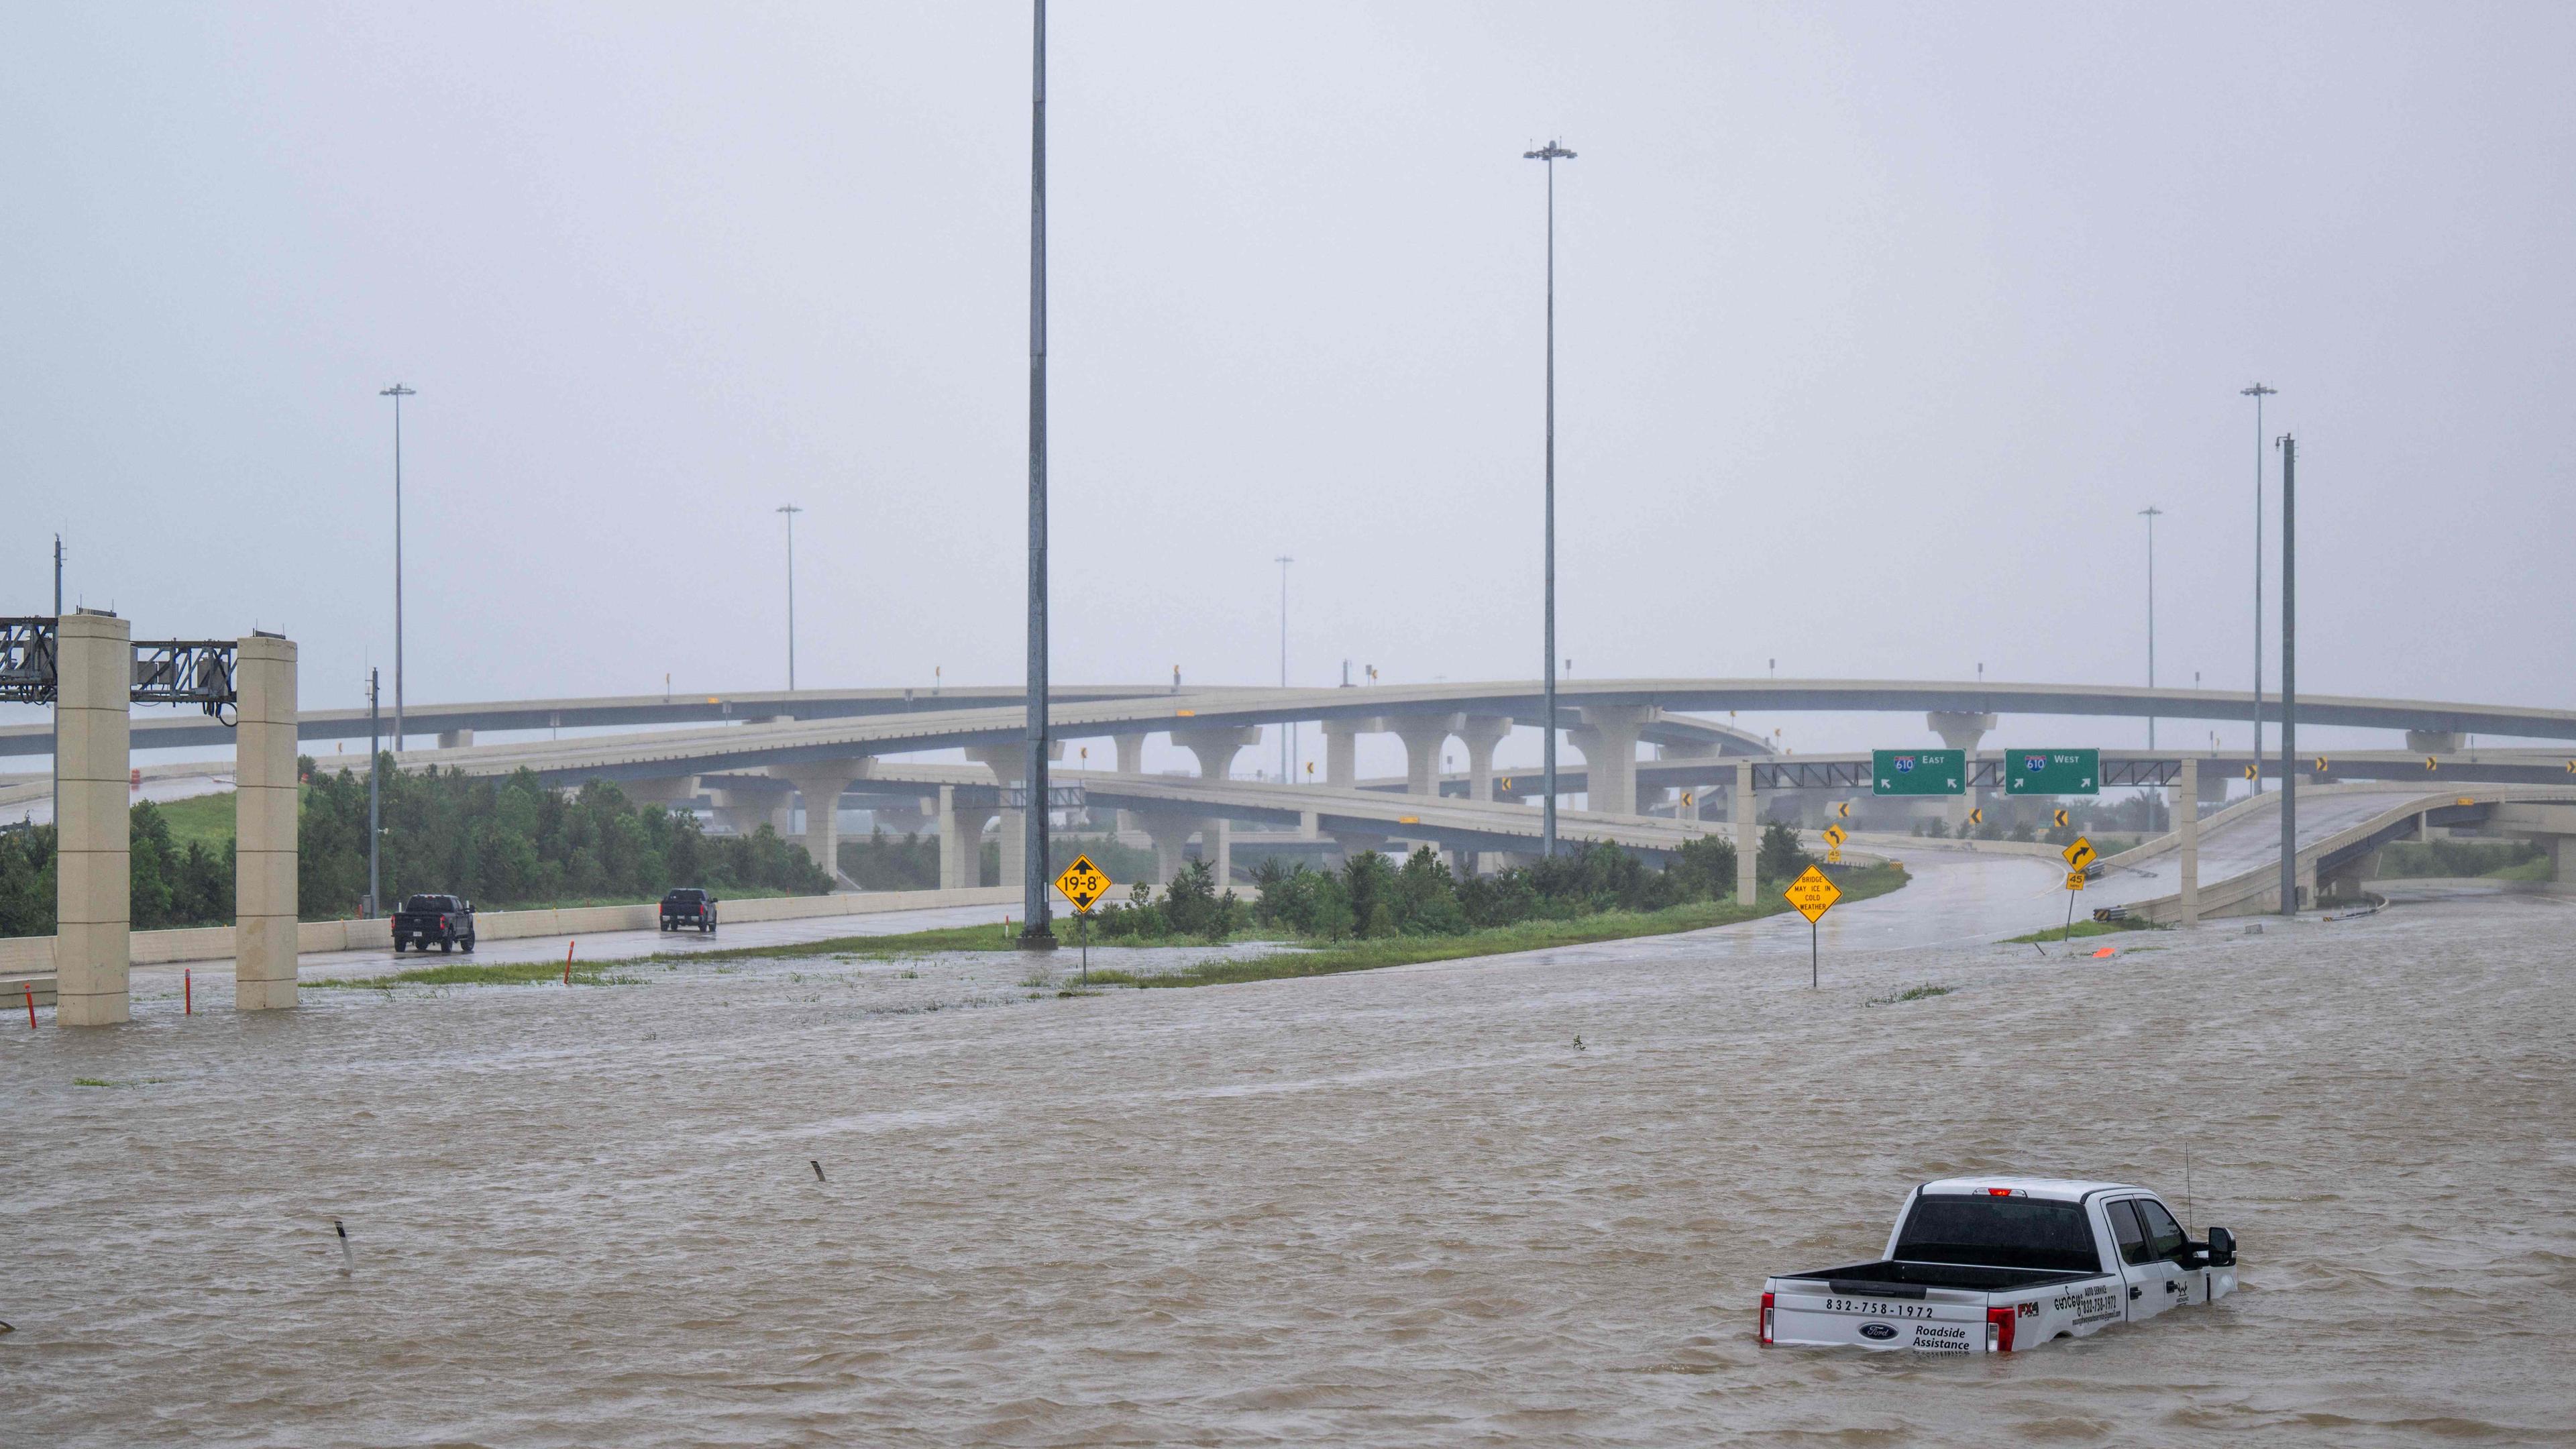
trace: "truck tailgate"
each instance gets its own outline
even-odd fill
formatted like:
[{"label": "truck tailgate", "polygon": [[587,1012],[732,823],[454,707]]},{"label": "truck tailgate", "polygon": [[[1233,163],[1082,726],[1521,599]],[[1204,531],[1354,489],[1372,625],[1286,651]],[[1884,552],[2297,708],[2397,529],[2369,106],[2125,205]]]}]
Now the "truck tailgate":
[{"label": "truck tailgate", "polygon": [[1980,1353],[1985,1349],[1987,1295],[1960,1290],[1926,1289],[1911,1297],[1835,1292],[1830,1284],[1816,1280],[1774,1279],[1765,1290],[1770,1312],[1771,1343]]}]

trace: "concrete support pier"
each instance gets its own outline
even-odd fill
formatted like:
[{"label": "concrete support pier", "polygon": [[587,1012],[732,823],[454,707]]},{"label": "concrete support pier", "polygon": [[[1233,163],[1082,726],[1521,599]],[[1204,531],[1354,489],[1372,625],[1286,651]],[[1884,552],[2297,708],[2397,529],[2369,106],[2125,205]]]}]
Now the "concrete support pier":
[{"label": "concrete support pier", "polygon": [[[1927,714],[1927,724],[1947,747],[1964,751],[1967,776],[1972,780],[1978,759],[1978,749],[1984,735],[1994,729],[1999,722],[1997,714],[1957,711],[1932,711]],[[1963,833],[1968,814],[1978,806],[1979,794],[1971,784],[1961,796],[1952,797],[1949,808],[1950,823],[1956,833]]]},{"label": "concrete support pier", "polygon": [[2179,836],[2179,920],[2182,925],[2196,925],[2199,920],[2198,843],[2198,808],[2199,760],[2186,756],[2182,761],[2176,825]]},{"label": "concrete support pier", "polygon": [[1636,751],[1643,727],[1656,716],[1651,705],[1585,705],[1580,708],[1582,723],[1567,731],[1568,740],[1583,754],[1587,780],[1587,805],[1591,811],[1631,815],[1638,811]]},{"label": "concrete support pier", "polygon": [[631,802],[639,806],[657,805],[669,810],[682,810],[690,808],[698,792],[697,778],[693,775],[622,781],[620,788]]},{"label": "concrete support pier", "polygon": [[1167,886],[1186,866],[1186,842],[1201,824],[1195,817],[1161,810],[1135,812],[1135,818],[1152,843],[1156,858],[1154,887]]},{"label": "concrete support pier", "polygon": [[1753,761],[1741,758],[1736,764],[1733,803],[1737,851],[1737,899],[1740,904],[1751,906],[1758,889],[1756,864],[1759,847],[1758,810],[1753,781]]},{"label": "concrete support pier", "polygon": [[1431,796],[1437,794],[1442,752],[1450,735],[1462,722],[1457,715],[1407,716],[1396,720],[1394,730],[1406,750],[1407,767],[1405,792],[1410,795]]},{"label": "concrete support pier", "polygon": [[1228,779],[1234,759],[1241,750],[1258,743],[1261,733],[1259,726],[1213,726],[1197,728],[1174,729],[1169,733],[1173,744],[1190,752],[1198,761],[1201,779],[1220,781]]},{"label": "concrete support pier", "polygon": [[1356,780],[1356,739],[1359,734],[1384,732],[1386,725],[1382,719],[1371,718],[1329,718],[1321,722],[1326,741],[1325,782],[1328,787],[1346,789],[1354,787]]},{"label": "concrete support pier", "polygon": [[981,886],[981,848],[983,825],[993,812],[985,807],[958,804],[958,786],[940,786],[939,791],[937,823],[939,834],[940,888],[947,890]]},{"label": "concrete support pier", "polygon": [[241,1011],[291,1008],[298,1003],[298,831],[300,803],[297,778],[298,652],[294,642],[264,633],[240,639],[237,646],[236,805],[235,1005]]},{"label": "concrete support pier", "polygon": [[58,870],[56,965],[58,1023],[67,1026],[112,1025],[130,1020],[129,702],[133,670],[130,625],[120,617],[83,610],[59,619],[57,726]]},{"label": "concrete support pier", "polygon": [[1493,757],[1500,742],[1510,735],[1515,723],[1512,718],[1499,716],[1462,716],[1456,732],[1467,752],[1469,777],[1469,799],[1484,801],[1495,799]]},{"label": "concrete support pier", "polygon": [[807,819],[799,843],[822,871],[837,881],[837,815],[839,799],[850,783],[866,774],[866,759],[806,763],[786,768],[773,768],[772,775],[787,780],[801,798]]},{"label": "concrete support pier", "polygon": [[[1143,733],[1113,735],[1117,773],[1134,775],[1143,773],[1143,753],[1146,737]],[[1115,815],[1114,830],[1122,834],[1137,828],[1133,812],[1121,808]]]}]

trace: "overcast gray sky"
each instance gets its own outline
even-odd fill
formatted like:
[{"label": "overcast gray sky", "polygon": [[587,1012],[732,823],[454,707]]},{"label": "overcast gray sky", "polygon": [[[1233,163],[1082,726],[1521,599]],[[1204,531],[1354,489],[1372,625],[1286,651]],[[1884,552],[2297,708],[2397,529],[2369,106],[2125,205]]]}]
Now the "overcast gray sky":
[{"label": "overcast gray sky", "polygon": [[[1050,42],[1056,679],[1275,680],[1278,554],[1292,554],[1291,678],[1330,683],[1345,656],[1396,679],[1528,677],[1537,671],[1543,174],[1520,153],[1553,134],[1582,154],[1559,170],[1561,640],[1578,676],[1783,673],[2117,681],[2144,676],[2144,505],[2160,505],[2160,680],[2243,688],[2250,666],[2252,378],[2279,386],[2269,419],[2302,439],[2302,684],[2313,690],[2571,705],[2570,427],[2576,11],[2560,5],[1057,5]],[[800,683],[1009,683],[1021,662],[1029,30],[1026,5],[17,6],[0,26],[0,492],[7,500],[0,610],[44,609],[50,532],[67,535],[71,593],[161,637],[279,628],[301,641],[309,705],[356,704],[364,665],[392,659],[390,414],[377,389],[404,380],[412,700],[783,685],[780,502],[799,503]]]}]

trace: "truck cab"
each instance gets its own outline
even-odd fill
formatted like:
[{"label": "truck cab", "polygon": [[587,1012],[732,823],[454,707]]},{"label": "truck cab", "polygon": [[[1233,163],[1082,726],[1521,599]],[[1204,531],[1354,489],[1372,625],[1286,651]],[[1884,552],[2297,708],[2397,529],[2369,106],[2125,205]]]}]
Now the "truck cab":
[{"label": "truck cab", "polygon": [[1761,1343],[2005,1353],[2060,1337],[2088,1336],[2115,1323],[2140,1323],[2176,1308],[2212,1304],[2236,1288],[2236,1244],[2228,1229],[2216,1227],[2196,1243],[2156,1193],[2140,1186],[2108,1182],[2000,1176],[1945,1179],[1922,1184],[1907,1194],[1880,1260],[1773,1277],[1763,1287],[1759,1333]]}]

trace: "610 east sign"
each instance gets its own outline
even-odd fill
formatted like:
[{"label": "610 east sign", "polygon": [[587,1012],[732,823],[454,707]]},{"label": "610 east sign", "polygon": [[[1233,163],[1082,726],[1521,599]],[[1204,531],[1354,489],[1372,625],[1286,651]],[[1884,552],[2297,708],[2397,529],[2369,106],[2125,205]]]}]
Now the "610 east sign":
[{"label": "610 east sign", "polygon": [[1879,796],[1939,796],[1964,794],[1966,785],[1965,751],[1952,749],[1907,751],[1873,750],[1873,794]]}]

